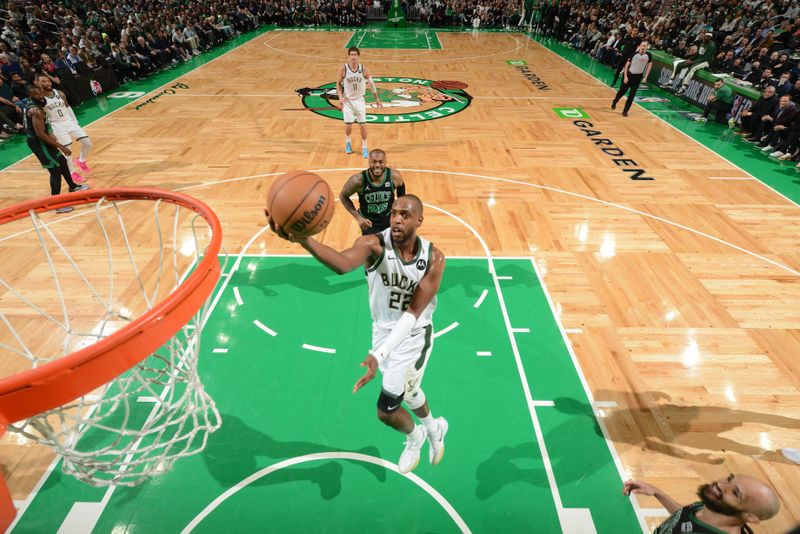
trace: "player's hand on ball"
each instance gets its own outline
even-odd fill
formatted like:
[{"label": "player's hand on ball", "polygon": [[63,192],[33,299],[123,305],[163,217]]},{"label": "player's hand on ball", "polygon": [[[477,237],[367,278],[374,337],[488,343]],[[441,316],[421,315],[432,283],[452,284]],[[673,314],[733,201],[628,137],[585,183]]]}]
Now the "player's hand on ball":
[{"label": "player's hand on ball", "polygon": [[299,243],[303,242],[306,238],[299,238],[291,234],[287,233],[279,226],[277,226],[274,220],[270,215],[268,210],[265,209],[264,212],[267,218],[270,228],[275,234],[281,238],[291,242],[295,242]]},{"label": "player's hand on ball", "polygon": [[364,360],[360,364],[361,367],[367,367],[367,370],[364,374],[355,384],[352,392],[355,393],[374,378],[377,372],[378,367],[378,363],[376,359],[372,354],[368,354]]}]

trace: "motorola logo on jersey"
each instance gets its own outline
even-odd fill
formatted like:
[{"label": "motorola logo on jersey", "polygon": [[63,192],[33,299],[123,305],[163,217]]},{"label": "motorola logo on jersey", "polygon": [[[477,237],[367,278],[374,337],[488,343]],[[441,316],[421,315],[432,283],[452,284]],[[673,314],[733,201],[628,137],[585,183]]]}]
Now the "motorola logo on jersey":
[{"label": "motorola logo on jersey", "polygon": [[423,271],[426,269],[427,265],[427,264],[426,260],[422,259],[421,259],[417,261],[416,265],[417,269]]},{"label": "motorola logo on jersey", "polygon": [[[409,77],[373,77],[377,89],[378,97],[383,107],[377,107],[374,96],[370,90],[366,90],[365,99],[367,110],[366,121],[373,124],[419,122],[444,118],[464,110],[470,105],[472,98],[466,91],[468,85],[464,82],[449,80],[436,81]],[[317,87],[296,89],[305,108],[319,115],[338,120],[344,120],[334,81]]]}]

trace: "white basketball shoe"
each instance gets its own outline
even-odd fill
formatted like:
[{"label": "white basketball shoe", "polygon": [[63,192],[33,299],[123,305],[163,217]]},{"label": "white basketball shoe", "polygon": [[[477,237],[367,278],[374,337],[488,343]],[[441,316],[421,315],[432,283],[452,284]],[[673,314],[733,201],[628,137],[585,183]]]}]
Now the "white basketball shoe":
[{"label": "white basketball shoe", "polygon": [[434,418],[437,423],[437,432],[429,433],[427,437],[429,444],[429,460],[432,465],[437,465],[442,459],[444,452],[444,439],[448,429],[448,421],[443,417]]},{"label": "white basketball shoe", "polygon": [[427,435],[427,430],[422,425],[417,425],[411,433],[407,435],[407,439],[405,443],[405,447],[401,455],[398,463],[399,469],[401,473],[407,473],[413,470],[418,465],[421,449],[425,442]]}]

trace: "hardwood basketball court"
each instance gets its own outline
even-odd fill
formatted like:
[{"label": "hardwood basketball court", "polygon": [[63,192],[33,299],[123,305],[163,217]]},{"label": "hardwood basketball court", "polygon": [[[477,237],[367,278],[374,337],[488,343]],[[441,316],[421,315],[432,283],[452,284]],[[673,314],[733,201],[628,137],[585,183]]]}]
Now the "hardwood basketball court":
[{"label": "hardwood basketball court", "polygon": [[[748,473],[772,484],[783,499],[780,515],[755,530],[783,533],[800,521],[800,470],[775,451],[800,445],[800,373],[795,361],[800,343],[800,209],[788,200],[636,105],[627,119],[609,109],[613,91],[522,34],[436,32],[441,48],[364,48],[361,54],[390,105],[368,124],[369,146],[386,150],[390,167],[401,169],[408,186],[427,206],[421,233],[451,257],[434,326],[439,332],[457,321],[461,326],[441,336],[433,355],[427,393],[435,413],[452,419],[445,464],[457,482],[423,464],[414,472],[450,502],[470,530],[487,533],[508,498],[487,474],[523,483],[510,498],[541,499],[540,489],[554,498],[541,512],[517,513],[507,525],[545,532],[624,531],[647,523],[650,529],[664,518],[655,499],[639,498],[635,507],[616,495],[613,505],[581,503],[593,493],[610,495],[617,481],[629,477],[648,480],[684,503],[692,502],[697,485],[735,473]],[[339,279],[306,259],[283,258],[304,251],[264,231],[263,203],[272,180],[285,171],[304,168],[322,175],[337,192],[351,174],[364,168],[357,127],[353,133],[354,155],[345,155],[342,123],[324,97],[354,36],[378,46],[431,42],[426,32],[269,31],[86,127],[96,146],[91,158],[93,187],[141,186],[183,191],[209,204],[222,219],[225,250],[239,258],[242,271],[229,277],[263,305],[245,313],[249,325],[259,309],[269,313],[310,302],[328,312],[312,319],[319,344],[339,344],[323,385],[294,355],[280,367],[289,347],[245,344],[250,333],[233,334],[229,356],[239,347],[245,362],[212,356],[213,341],[204,342],[203,381],[231,399],[224,412],[245,441],[280,450],[246,464],[254,472],[284,458],[319,452],[319,441],[340,454],[362,453],[396,463],[403,442],[373,419],[375,389],[349,395],[367,342],[368,324],[361,276]],[[359,497],[347,498],[347,483],[384,484],[414,493],[397,478],[339,461],[302,471],[269,488],[265,499],[287,498],[301,483],[339,477],[345,463],[344,495],[332,497],[324,509],[334,530],[350,530]],[[48,513],[36,499],[53,455],[10,434],[3,439],[1,457],[15,501],[27,510],[17,527],[18,532],[37,530],[33,512]],[[260,365],[285,375],[301,391],[315,391],[329,421],[302,398],[271,383],[274,404],[248,403],[247,388],[235,392],[240,374],[257,373]],[[47,193],[47,175],[29,157],[3,171],[2,207]],[[207,467],[223,491],[241,480],[219,474],[238,445],[235,436],[198,460],[181,460],[167,476],[182,477],[181,461]],[[349,246],[358,235],[356,223],[339,207],[322,240],[337,249]],[[292,435],[293,422],[273,421],[282,395],[293,399],[317,433]],[[222,315],[235,303],[229,282],[221,281],[214,333],[227,332],[239,319]],[[303,491],[274,526],[296,524],[300,531],[314,526],[302,518]],[[570,443],[596,440],[606,448],[590,458],[569,452]],[[136,514],[106,512],[98,525],[139,525]],[[73,484],[54,473],[45,485],[49,492],[70,492]],[[464,530],[451,514],[430,520],[443,529]],[[485,287],[486,317],[471,315]],[[126,498],[157,507],[143,489]],[[286,329],[303,327],[277,314],[273,318]],[[267,364],[251,353],[262,346],[270,355]],[[254,420],[280,426],[254,431]],[[100,243],[77,242],[89,254]],[[68,220],[80,234],[81,214]],[[70,507],[63,505],[56,523],[60,526]],[[564,376],[547,370],[563,364]],[[496,348],[475,346],[490,339]]]}]

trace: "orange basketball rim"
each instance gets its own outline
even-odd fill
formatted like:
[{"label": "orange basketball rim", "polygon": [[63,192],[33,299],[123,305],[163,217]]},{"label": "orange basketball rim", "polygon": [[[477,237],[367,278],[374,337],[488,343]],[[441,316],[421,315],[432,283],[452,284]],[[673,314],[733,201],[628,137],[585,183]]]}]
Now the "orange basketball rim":
[{"label": "orange basketball rim", "polygon": [[[211,294],[219,278],[221,269],[218,257],[222,239],[221,226],[216,214],[205,204],[185,194],[151,188],[115,188],[89,190],[32,200],[0,210],[0,225],[27,217],[32,213],[48,212],[62,207],[90,204],[105,199],[109,201],[128,201],[132,200],[161,201],[191,210],[203,217],[211,229],[211,238],[203,258],[183,283],[151,309],[119,330],[89,346],[42,366],[0,379],[0,436],[4,435],[9,425],[69,402],[101,386],[132,367],[160,347],[183,327],[202,306]],[[0,476],[0,531],[4,531],[10,524],[16,514],[5,479]]]}]

